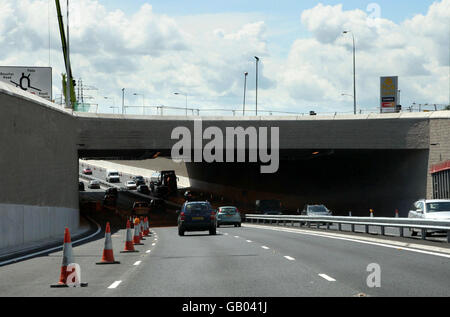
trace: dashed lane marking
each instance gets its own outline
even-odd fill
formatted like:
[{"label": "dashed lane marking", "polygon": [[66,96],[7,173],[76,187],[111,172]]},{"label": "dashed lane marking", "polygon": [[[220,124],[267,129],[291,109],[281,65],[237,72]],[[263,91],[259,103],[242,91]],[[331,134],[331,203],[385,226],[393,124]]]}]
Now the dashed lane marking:
[{"label": "dashed lane marking", "polygon": [[327,280],[328,281],[332,282],[336,281],[335,279],[325,274],[318,274],[319,276]]},{"label": "dashed lane marking", "polygon": [[123,281],[116,281],[107,288],[109,289],[114,289],[118,287],[121,283]]}]

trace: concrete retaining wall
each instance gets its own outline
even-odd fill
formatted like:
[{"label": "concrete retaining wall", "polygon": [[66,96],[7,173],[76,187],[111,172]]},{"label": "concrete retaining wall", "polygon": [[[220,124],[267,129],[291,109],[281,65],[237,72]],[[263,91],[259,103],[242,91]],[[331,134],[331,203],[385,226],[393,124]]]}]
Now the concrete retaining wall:
[{"label": "concrete retaining wall", "polygon": [[77,209],[73,209],[60,207],[46,207],[23,205],[0,204],[0,254],[7,253],[8,249],[44,239],[50,239],[64,236],[64,228],[68,227],[71,232],[75,232],[79,225],[79,213]]},{"label": "concrete retaining wall", "polygon": [[30,242],[53,237],[64,233],[64,227],[67,226],[73,230],[79,229],[78,167],[78,162],[75,136],[77,132],[75,119],[67,112],[62,109],[57,108],[54,104],[9,85],[0,82],[0,173],[1,177],[0,186],[0,247],[4,252],[6,248],[14,248]]}]

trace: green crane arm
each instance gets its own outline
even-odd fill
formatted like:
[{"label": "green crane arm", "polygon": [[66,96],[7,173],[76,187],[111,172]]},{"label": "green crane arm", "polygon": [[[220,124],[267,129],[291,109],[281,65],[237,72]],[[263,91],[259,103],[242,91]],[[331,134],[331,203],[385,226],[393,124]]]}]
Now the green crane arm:
[{"label": "green crane arm", "polygon": [[[74,104],[75,106],[76,99],[75,94],[75,90],[72,73],[70,62],[70,57],[67,56],[67,46],[66,37],[64,29],[64,25],[60,2],[59,0],[55,0],[56,7],[60,32],[61,41],[62,45],[64,59],[65,65],[68,70],[68,77],[70,80],[70,98],[73,106]],[[63,75],[63,90],[65,97],[66,95],[66,89],[65,84],[64,84],[66,80]]]}]

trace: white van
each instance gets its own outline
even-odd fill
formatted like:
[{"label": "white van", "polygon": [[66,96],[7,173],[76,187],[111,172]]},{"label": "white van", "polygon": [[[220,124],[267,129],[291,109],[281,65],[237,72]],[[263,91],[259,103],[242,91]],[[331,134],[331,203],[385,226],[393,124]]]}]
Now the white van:
[{"label": "white van", "polygon": [[114,170],[108,170],[106,173],[106,181],[110,183],[120,183],[120,176],[118,171]]}]

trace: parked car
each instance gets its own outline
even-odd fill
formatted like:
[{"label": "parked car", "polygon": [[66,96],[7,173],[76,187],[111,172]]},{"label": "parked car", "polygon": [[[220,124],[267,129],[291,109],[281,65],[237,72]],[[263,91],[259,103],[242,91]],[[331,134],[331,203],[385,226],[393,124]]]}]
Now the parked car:
[{"label": "parked car", "polygon": [[305,205],[305,206],[302,212],[301,213],[302,215],[311,216],[332,216],[332,212],[324,205]]},{"label": "parked car", "polygon": [[83,174],[88,175],[92,175],[92,169],[88,167],[89,168],[84,168],[83,170]]},{"label": "parked car", "polygon": [[[413,208],[408,212],[408,218],[430,219],[437,220],[450,220],[450,199],[441,199],[429,200],[423,199],[417,201],[413,204]],[[417,235],[417,231],[411,228],[411,235]]]},{"label": "parked car", "polygon": [[150,190],[148,186],[146,185],[140,185],[138,186],[137,187],[137,191],[142,194],[146,195],[150,195]]},{"label": "parked car", "polygon": [[136,190],[137,188],[137,186],[135,182],[133,181],[127,181],[125,184],[126,188],[129,190]]},{"label": "parked car", "polygon": [[208,230],[210,235],[216,235],[217,221],[216,213],[209,202],[205,201],[201,202],[197,201],[195,202],[185,202],[181,210],[177,211],[178,215],[178,235],[183,236],[186,232],[197,231],[201,231]]},{"label": "parked car", "polygon": [[148,216],[150,212],[150,207],[148,202],[144,202],[140,201],[142,202],[135,202],[133,205],[132,212],[132,216]]},{"label": "parked car", "polygon": [[221,225],[233,225],[236,227],[241,227],[242,219],[241,221],[241,216],[237,207],[229,206],[225,206],[223,207],[219,207],[217,211],[217,228]]},{"label": "parked car", "polygon": [[80,180],[79,185],[79,191],[85,191],[85,186],[84,182],[81,182]]},{"label": "parked car", "polygon": [[96,180],[93,180],[89,182],[88,188],[93,189],[100,189],[100,182]]}]

